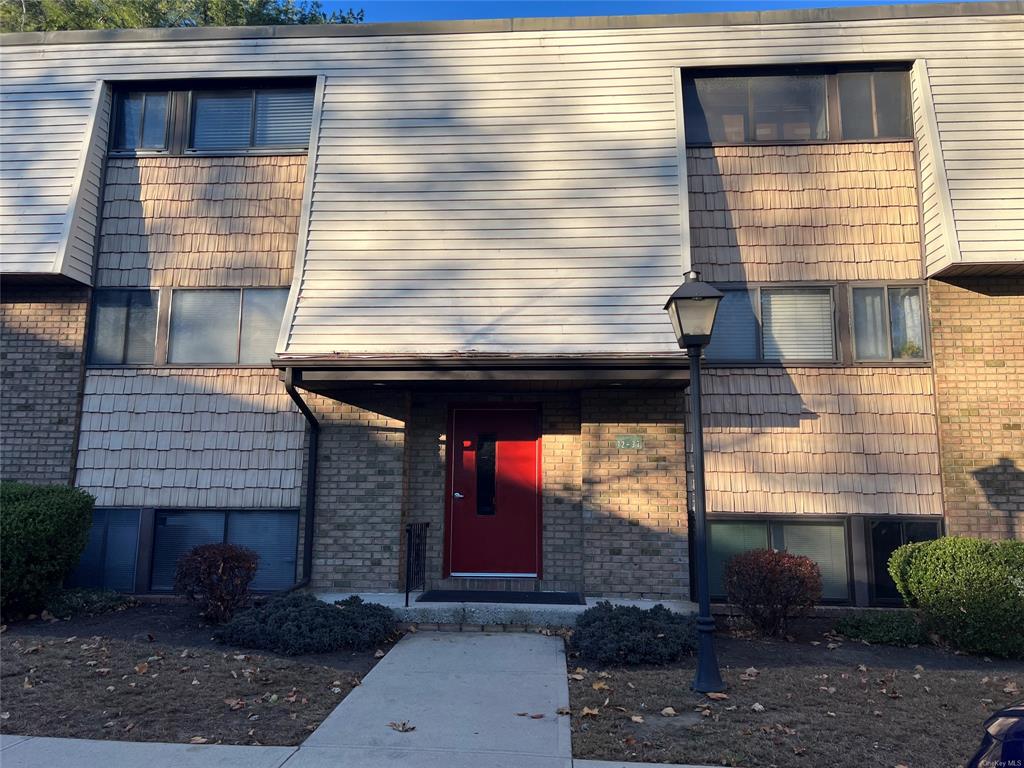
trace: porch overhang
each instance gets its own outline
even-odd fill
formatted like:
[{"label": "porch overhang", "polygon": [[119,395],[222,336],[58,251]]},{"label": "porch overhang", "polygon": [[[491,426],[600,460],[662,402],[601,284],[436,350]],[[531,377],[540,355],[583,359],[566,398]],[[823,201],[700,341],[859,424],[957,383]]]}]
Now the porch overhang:
[{"label": "porch overhang", "polygon": [[610,386],[664,387],[684,387],[689,378],[688,360],[683,354],[559,355],[537,355],[457,354],[438,356],[403,355],[346,355],[312,357],[278,356],[272,361],[294,385],[313,391],[324,391],[373,387],[458,388],[513,388],[517,387],[590,388]]}]

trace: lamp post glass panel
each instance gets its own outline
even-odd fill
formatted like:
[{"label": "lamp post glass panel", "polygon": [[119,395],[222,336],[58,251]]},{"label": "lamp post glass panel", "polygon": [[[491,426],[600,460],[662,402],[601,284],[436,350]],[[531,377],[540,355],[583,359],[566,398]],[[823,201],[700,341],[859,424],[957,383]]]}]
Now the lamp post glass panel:
[{"label": "lamp post glass panel", "polygon": [[694,540],[695,572],[698,600],[698,653],[697,670],[692,687],[697,691],[705,693],[721,691],[726,687],[721,677],[714,647],[713,636],[715,625],[710,610],[705,501],[705,489],[701,397],[700,360],[703,349],[710,341],[717,309],[723,295],[717,289],[700,281],[698,273],[691,271],[686,274],[684,282],[669,298],[665,306],[670,318],[680,348],[686,350],[690,363],[690,392],[692,447],[694,478]]}]

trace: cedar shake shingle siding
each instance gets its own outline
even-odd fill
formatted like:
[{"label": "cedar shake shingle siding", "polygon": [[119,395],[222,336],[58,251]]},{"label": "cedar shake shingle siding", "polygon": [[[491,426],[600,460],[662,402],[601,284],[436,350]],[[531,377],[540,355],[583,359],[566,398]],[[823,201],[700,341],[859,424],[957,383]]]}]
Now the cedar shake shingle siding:
[{"label": "cedar shake shingle siding", "polygon": [[915,279],[921,276],[920,241],[913,142],[883,142],[879,143],[688,148],[687,153],[692,261],[705,280],[728,282]]},{"label": "cedar shake shingle siding", "polygon": [[298,508],[305,423],[273,371],[264,369],[200,369],[94,369],[87,372],[77,467],[77,485],[95,495],[99,506],[130,507],[243,508]]},{"label": "cedar shake shingle siding", "polygon": [[107,287],[194,287],[287,286],[291,282],[299,213],[307,161],[304,155],[289,156],[112,158],[108,162],[99,248],[97,285]]}]

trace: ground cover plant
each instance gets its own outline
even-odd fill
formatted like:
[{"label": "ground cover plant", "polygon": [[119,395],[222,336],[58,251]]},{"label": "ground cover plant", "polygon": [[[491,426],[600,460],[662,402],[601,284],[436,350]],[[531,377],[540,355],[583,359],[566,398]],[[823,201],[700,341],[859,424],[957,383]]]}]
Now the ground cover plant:
[{"label": "ground cover plant", "polygon": [[86,544],[91,523],[94,500],[87,492],[66,486],[30,484],[4,481],[0,483],[0,528],[3,532],[0,542],[0,611],[5,617],[38,611],[75,566]]},{"label": "ground cover plant", "polygon": [[919,610],[925,628],[962,651],[1024,659],[1024,541],[993,541],[956,537],[945,537],[937,540],[909,544],[897,549],[889,560],[889,571],[908,606]]},{"label": "ground cover plant", "polygon": [[570,661],[569,678],[574,757],[588,759],[770,768],[895,768],[931,768],[963,765],[976,749],[988,714],[1022,697],[1024,663],[958,656],[934,647],[906,648],[866,645],[819,633],[813,642],[717,637],[718,654],[728,688],[724,695],[704,696],[690,690],[694,669],[693,658],[667,666],[638,668]]},{"label": "ground cover plant", "polygon": [[271,653],[224,645],[212,639],[209,625],[187,604],[144,604],[112,613],[79,615],[67,622],[54,619],[15,622],[0,637],[3,702],[0,713],[0,733],[141,741],[165,741],[181,743],[293,745],[300,743],[353,688],[389,646],[361,652],[344,651],[314,656],[284,658]]},{"label": "ground cover plant", "polygon": [[571,638],[571,646],[581,657],[602,663],[637,664],[664,664],[675,661],[693,652],[696,643],[693,618],[675,613],[660,605],[647,609],[631,606],[614,606],[606,600],[583,612],[579,617]]},{"label": "ground cover plant", "polygon": [[287,656],[335,651],[340,649],[365,650],[377,647],[393,638],[396,631],[394,614],[384,606],[365,602],[355,596],[332,605],[323,602],[308,593],[293,593],[271,598],[262,604],[242,612],[214,634],[224,642],[254,648],[270,650]]},{"label": "ground cover plant", "polygon": [[120,611],[137,606],[138,602],[132,596],[112,591],[79,588],[59,590],[51,595],[46,603],[44,619],[49,615],[58,619],[68,619],[80,616],[91,616],[106,613]]},{"label": "ground cover plant", "polygon": [[887,610],[875,612],[853,613],[841,618],[836,622],[835,631],[846,638],[870,643],[906,646],[930,642],[928,637],[915,613],[907,610]]}]

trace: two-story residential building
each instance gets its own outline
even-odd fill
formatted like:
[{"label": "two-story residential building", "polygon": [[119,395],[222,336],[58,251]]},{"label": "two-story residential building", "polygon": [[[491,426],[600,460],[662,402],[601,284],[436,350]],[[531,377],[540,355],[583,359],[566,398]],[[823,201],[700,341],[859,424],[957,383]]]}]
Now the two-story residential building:
[{"label": "two-story residential building", "polygon": [[1,104],[3,478],[77,484],[97,497],[97,514],[77,582],[142,593],[171,590],[176,558],[199,542],[226,541],[252,547],[262,558],[255,587],[279,590],[305,578],[316,591],[389,591],[402,587],[407,524],[427,523],[426,578],[429,588],[581,593],[589,596],[675,598],[688,596],[687,365],[661,307],[690,268],[726,293],[706,356],[705,432],[713,591],[720,594],[722,564],[732,553],[766,545],[812,556],[822,568],[827,601],[880,605],[896,597],[884,563],[898,544],[943,533],[1024,538],[1024,3],[1014,1],[748,13],[305,27],[74,32],[4,35]]}]

